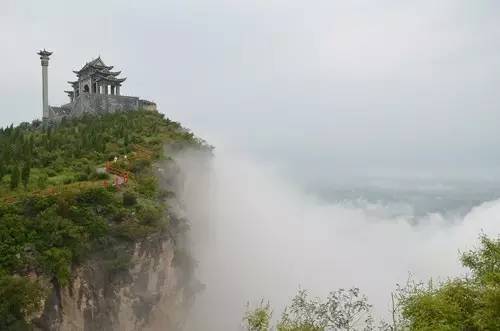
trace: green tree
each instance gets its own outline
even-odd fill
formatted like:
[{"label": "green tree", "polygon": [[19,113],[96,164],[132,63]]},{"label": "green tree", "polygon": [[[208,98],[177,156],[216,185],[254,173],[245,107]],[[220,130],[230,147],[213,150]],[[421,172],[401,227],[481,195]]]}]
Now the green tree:
[{"label": "green tree", "polygon": [[47,186],[48,179],[48,175],[45,173],[40,173],[37,178],[36,182],[39,189],[45,189]]},{"label": "green tree", "polygon": [[471,270],[470,277],[451,279],[436,285],[431,282],[426,286],[421,283],[417,284],[412,283],[403,288],[398,289],[399,310],[402,317],[402,325],[412,330],[500,330],[500,239],[490,239],[482,235],[480,239],[481,246],[477,249],[464,253],[461,257],[462,264]]},{"label": "green tree", "polygon": [[30,162],[25,162],[22,169],[21,176],[22,182],[25,189],[27,189],[28,183],[29,183],[31,167]]},{"label": "green tree", "polygon": [[347,330],[364,329],[372,329],[372,325],[373,321],[370,313],[371,305],[369,305],[365,296],[361,294],[358,288],[353,288],[348,290],[340,289],[329,293],[325,302],[317,298],[309,299],[306,290],[300,290],[298,294],[294,297],[290,306],[286,308],[281,320],[278,324],[277,330],[282,331],[299,331]]},{"label": "green tree", "polygon": [[244,322],[248,331],[266,331],[270,330],[271,321],[272,313],[271,308],[269,303],[265,304],[261,301],[260,305],[254,309],[250,309],[250,305],[248,304],[246,313],[243,319]]},{"label": "green tree", "polygon": [[70,276],[70,268],[71,264],[72,256],[70,249],[66,248],[65,249],[61,248],[52,247],[44,252],[42,256],[42,262],[46,272],[54,276],[58,281],[60,285],[64,286],[68,283]]},{"label": "green tree", "polygon": [[3,298],[0,301],[0,330],[31,330],[26,320],[30,315],[41,308],[41,300],[44,294],[42,289],[39,284],[18,276],[0,276],[0,298]]},{"label": "green tree", "polygon": [[12,168],[11,172],[10,185],[10,189],[13,190],[17,188],[19,184],[20,176],[19,169],[17,165],[14,165]]},{"label": "green tree", "polygon": [[127,147],[129,146],[130,142],[129,136],[128,133],[129,132],[125,133],[124,140],[124,146]]},{"label": "green tree", "polygon": [[[293,298],[291,304],[285,309],[280,320],[276,326],[276,330],[281,331],[316,331],[339,330],[373,330],[373,320],[371,314],[371,305],[368,304],[367,299],[356,287],[348,290],[340,289],[329,293],[328,297],[324,301],[318,298],[309,298],[306,290],[299,290],[298,294]],[[243,319],[248,330],[254,331],[265,331],[270,330],[269,323],[271,316],[271,309],[269,304],[265,305],[262,302],[255,310],[248,310]]]},{"label": "green tree", "polygon": [[5,167],[3,159],[2,161],[2,156],[0,152],[0,183],[2,179],[5,174]]}]

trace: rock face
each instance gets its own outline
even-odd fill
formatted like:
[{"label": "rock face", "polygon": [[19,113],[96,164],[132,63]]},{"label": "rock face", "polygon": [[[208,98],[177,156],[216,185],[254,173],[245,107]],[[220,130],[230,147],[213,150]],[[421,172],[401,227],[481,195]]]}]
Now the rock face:
[{"label": "rock face", "polygon": [[58,330],[79,331],[118,330],[122,331],[145,330],[179,330],[183,323],[188,307],[193,296],[193,288],[189,273],[183,270],[183,265],[176,262],[176,252],[173,241],[163,236],[156,236],[135,245],[128,270],[116,272],[103,260],[96,256],[83,265],[74,270],[72,283],[67,287],[60,289],[55,285],[42,315],[35,323],[37,330]]}]

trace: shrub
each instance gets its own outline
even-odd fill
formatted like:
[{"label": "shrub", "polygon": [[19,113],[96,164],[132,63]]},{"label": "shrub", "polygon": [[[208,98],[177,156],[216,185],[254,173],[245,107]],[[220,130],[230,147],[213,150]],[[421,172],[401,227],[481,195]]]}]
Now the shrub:
[{"label": "shrub", "polygon": [[31,281],[28,279],[16,276],[4,276],[0,275],[0,306],[0,330],[21,330],[30,329],[26,321],[27,317],[37,311],[41,308],[41,301],[44,296],[44,292],[39,283]]},{"label": "shrub", "polygon": [[52,275],[57,278],[58,281],[61,286],[65,286],[68,282],[70,278],[70,269],[72,258],[71,250],[60,248],[53,247],[43,252],[41,261],[44,269],[47,273]]},{"label": "shrub", "polygon": [[483,235],[480,239],[482,245],[477,249],[463,254],[461,258],[462,264],[472,270],[471,277],[452,279],[436,285],[431,283],[427,288],[420,283],[415,284],[410,283],[405,287],[398,289],[398,299],[402,316],[411,330],[500,330],[500,238],[491,240]]},{"label": "shrub", "polygon": [[40,173],[37,178],[37,185],[39,189],[45,189],[47,186],[48,181],[48,177],[46,173]]},{"label": "shrub", "polygon": [[99,172],[101,173],[96,173],[96,178],[99,180],[106,180],[110,178],[109,174],[104,172]]},{"label": "shrub", "polygon": [[155,196],[156,195],[158,186],[157,185],[157,181],[155,177],[151,176],[143,176],[138,179],[137,188],[136,187],[137,192],[151,198]]},{"label": "shrub", "polygon": [[247,311],[243,319],[247,327],[247,331],[266,331],[270,330],[271,324],[272,311],[269,303],[265,304],[262,300],[260,304],[257,308],[253,309],[250,308],[250,305],[247,305]]},{"label": "shrub", "polygon": [[114,227],[113,233],[116,237],[124,239],[130,241],[134,241],[145,237],[150,234],[152,229],[151,227],[140,224],[134,220],[130,219],[119,224]]},{"label": "shrub", "polygon": [[113,200],[112,194],[103,188],[92,188],[94,189],[89,189],[80,193],[77,197],[77,201],[81,203],[88,204],[105,205],[110,204]]},{"label": "shrub", "polygon": [[20,178],[20,174],[18,166],[14,166],[12,170],[11,170],[10,189],[13,190],[17,188],[19,184]]},{"label": "shrub", "polygon": [[162,218],[162,211],[157,208],[153,206],[141,206],[137,214],[137,216],[139,220],[142,224],[149,225],[154,225],[159,223],[159,222]]},{"label": "shrub", "polygon": [[121,223],[128,219],[129,218],[129,214],[128,210],[124,209],[121,209],[113,215],[112,220],[113,222],[117,223]]},{"label": "shrub", "polygon": [[53,169],[49,168],[45,170],[47,171],[46,172],[48,176],[49,177],[53,177],[57,176],[58,172]]},{"label": "shrub", "polygon": [[123,205],[127,207],[134,206],[137,202],[137,198],[135,194],[127,191],[123,193]]},{"label": "shrub", "polygon": [[130,168],[131,171],[137,174],[143,171],[151,166],[151,162],[148,160],[143,159],[139,159],[132,163],[131,167]]},{"label": "shrub", "polygon": [[88,179],[88,174],[83,172],[78,174],[74,177],[76,177],[76,181],[87,181]]}]

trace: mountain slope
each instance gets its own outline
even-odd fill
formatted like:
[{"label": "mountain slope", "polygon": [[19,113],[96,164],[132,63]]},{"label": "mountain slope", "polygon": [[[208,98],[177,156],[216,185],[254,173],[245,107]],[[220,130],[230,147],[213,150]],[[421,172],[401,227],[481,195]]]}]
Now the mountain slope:
[{"label": "mountain slope", "polygon": [[[172,165],[167,173],[160,174],[154,171],[154,162],[172,163],[171,154],[186,148],[194,148],[210,151],[211,147],[178,124],[155,112],[140,111],[84,117],[65,121],[54,127],[45,128],[38,122],[0,129],[0,296],[4,299],[0,303],[0,329],[22,330],[34,327],[46,330],[109,330],[142,329],[146,327],[156,304],[161,301],[167,287],[172,291],[167,296],[177,295],[175,288],[196,288],[196,283],[189,283],[191,266],[189,255],[180,251],[176,240],[187,228],[186,220],[176,214],[171,207],[176,204],[174,185],[179,169]],[[158,175],[166,177],[163,182],[172,183],[171,187],[160,187]],[[157,279],[144,279],[143,274]],[[155,292],[156,298],[147,297]],[[66,324],[73,319],[75,324]]]}]

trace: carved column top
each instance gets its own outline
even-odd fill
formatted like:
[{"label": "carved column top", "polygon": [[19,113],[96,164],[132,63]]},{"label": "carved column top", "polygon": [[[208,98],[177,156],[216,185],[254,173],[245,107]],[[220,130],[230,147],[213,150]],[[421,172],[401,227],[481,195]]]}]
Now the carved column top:
[{"label": "carved column top", "polygon": [[42,66],[48,66],[49,62],[49,58],[53,53],[54,52],[50,52],[44,49],[38,52],[37,55],[40,55],[41,63]]}]

